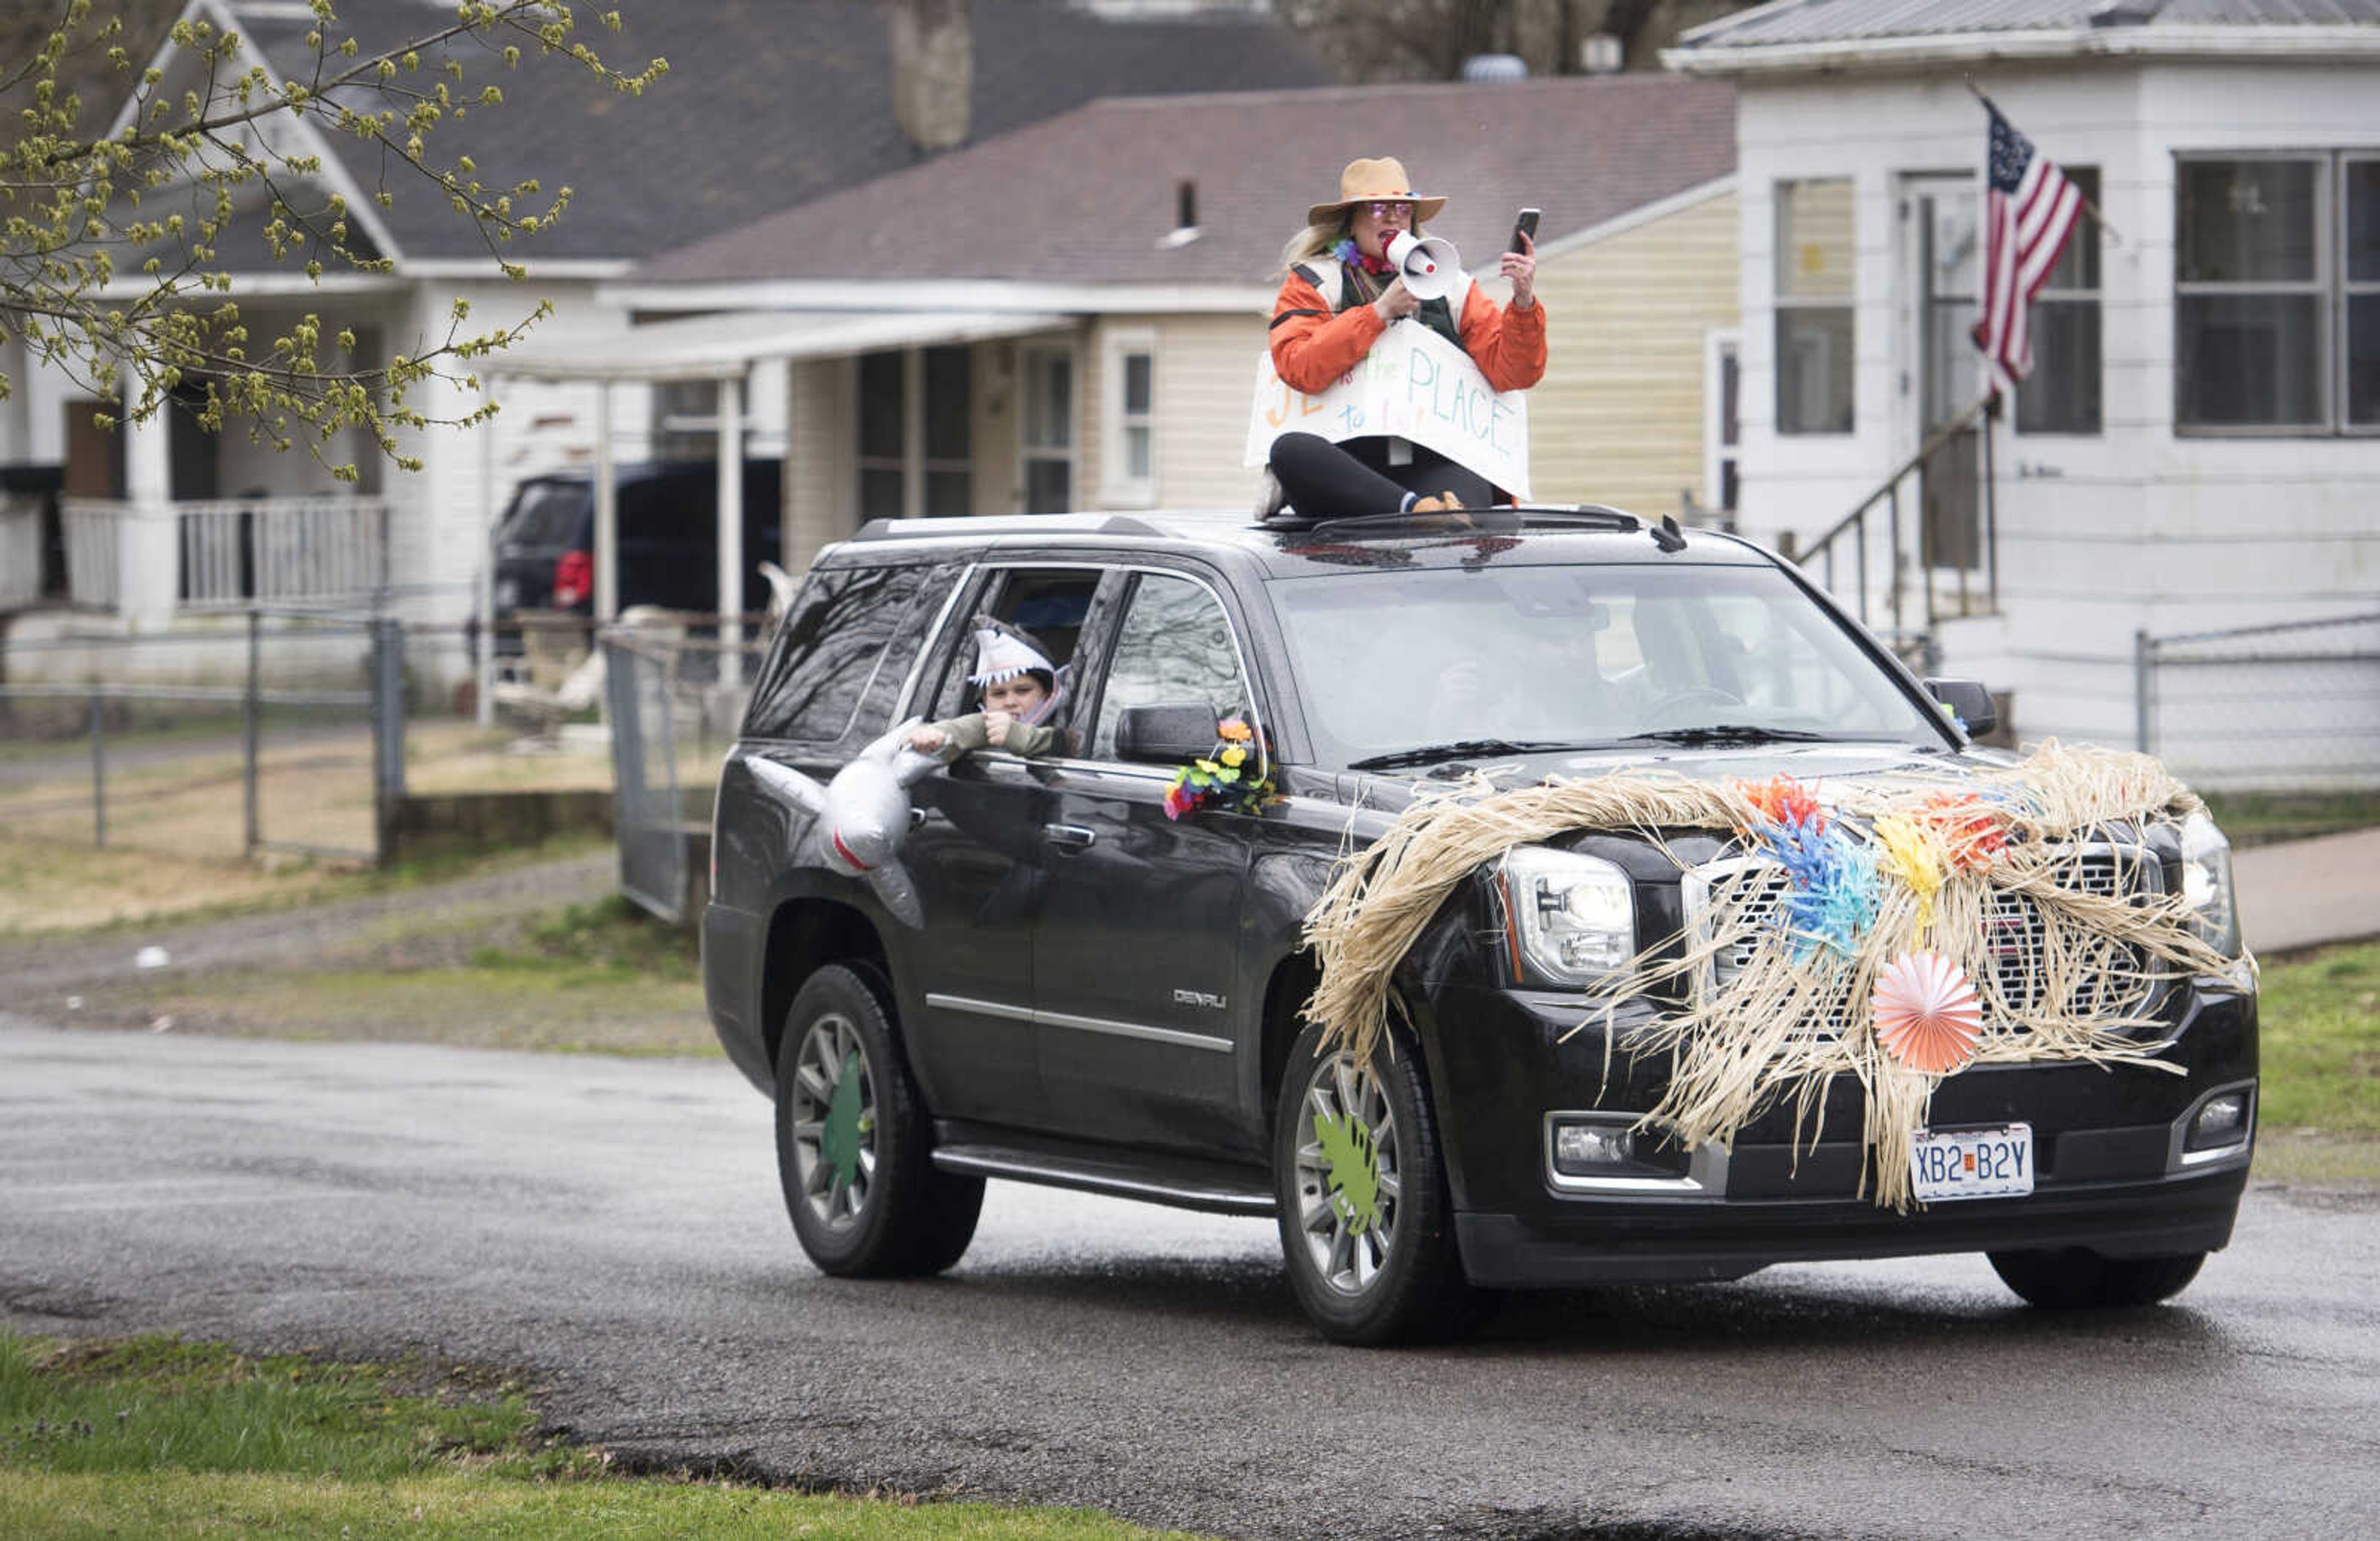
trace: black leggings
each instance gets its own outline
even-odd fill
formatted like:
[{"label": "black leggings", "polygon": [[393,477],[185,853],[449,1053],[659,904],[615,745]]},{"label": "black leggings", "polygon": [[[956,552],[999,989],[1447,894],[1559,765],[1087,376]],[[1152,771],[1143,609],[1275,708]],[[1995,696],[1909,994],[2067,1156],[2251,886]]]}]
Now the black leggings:
[{"label": "black leggings", "polygon": [[1489,506],[1495,491],[1486,478],[1426,447],[1415,444],[1411,465],[1389,467],[1386,439],[1367,436],[1336,443],[1313,434],[1289,431],[1273,440],[1269,461],[1290,506],[1308,520],[1400,512],[1406,493],[1453,493],[1465,509]]}]

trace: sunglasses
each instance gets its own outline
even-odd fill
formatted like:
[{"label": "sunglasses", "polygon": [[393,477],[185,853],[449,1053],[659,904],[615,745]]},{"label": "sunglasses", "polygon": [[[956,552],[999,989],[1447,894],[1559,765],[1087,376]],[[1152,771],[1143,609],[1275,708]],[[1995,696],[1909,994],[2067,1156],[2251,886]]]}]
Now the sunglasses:
[{"label": "sunglasses", "polygon": [[1402,201],[1371,201],[1357,204],[1356,208],[1361,212],[1365,212],[1377,221],[1383,221],[1395,217],[1410,217],[1413,207],[1410,203]]}]

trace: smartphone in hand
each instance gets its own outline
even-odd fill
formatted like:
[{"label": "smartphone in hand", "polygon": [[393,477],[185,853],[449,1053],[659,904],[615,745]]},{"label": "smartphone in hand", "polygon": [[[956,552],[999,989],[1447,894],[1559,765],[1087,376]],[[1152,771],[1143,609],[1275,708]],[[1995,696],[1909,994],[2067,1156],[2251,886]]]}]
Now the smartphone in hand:
[{"label": "smartphone in hand", "polygon": [[1532,244],[1535,240],[1540,217],[1540,210],[1533,206],[1521,209],[1516,219],[1512,237],[1508,249],[1518,253],[1524,249],[1524,237]]}]

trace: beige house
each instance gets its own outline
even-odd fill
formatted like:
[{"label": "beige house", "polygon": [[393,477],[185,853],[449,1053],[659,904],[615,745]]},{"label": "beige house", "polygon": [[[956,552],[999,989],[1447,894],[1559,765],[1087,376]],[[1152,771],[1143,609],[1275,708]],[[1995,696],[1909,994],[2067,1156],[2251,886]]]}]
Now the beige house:
[{"label": "beige house", "polygon": [[1452,239],[1472,267],[1492,269],[1520,206],[1541,207],[1539,290],[1549,309],[1550,370],[1531,395],[1534,492],[1542,500],[1612,502],[1653,514],[1725,506],[1731,481],[1725,420],[1737,312],[1734,95],[1728,87],[1652,75],[1478,84],[1392,86],[1109,99],[657,258],[607,294],[645,323],[620,341],[531,356],[523,367],[558,378],[710,381],[734,403],[762,365],[784,370],[786,564],[878,516],[1252,504],[1258,474],[1242,464],[1250,404],[1286,240],[1307,203],[1334,193],[1341,166],[1358,155],[1398,153],[1422,187],[1451,200],[1430,232]]}]

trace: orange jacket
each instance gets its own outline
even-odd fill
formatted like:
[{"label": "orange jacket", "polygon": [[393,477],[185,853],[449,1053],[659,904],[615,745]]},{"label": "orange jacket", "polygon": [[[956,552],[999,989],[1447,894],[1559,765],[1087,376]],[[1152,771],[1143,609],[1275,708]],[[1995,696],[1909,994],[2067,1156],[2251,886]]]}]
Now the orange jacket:
[{"label": "orange jacket", "polygon": [[[1277,297],[1271,322],[1270,349],[1277,374],[1293,389],[1318,394],[1360,362],[1387,327],[1371,305],[1356,305],[1332,315],[1317,285],[1292,268]],[[1528,388],[1541,379],[1547,361],[1545,308],[1541,298],[1525,310],[1497,305],[1475,283],[1468,287],[1458,327],[1464,350],[1479,367],[1491,386],[1500,392]]]}]

